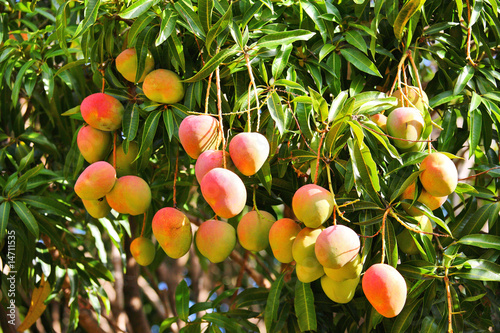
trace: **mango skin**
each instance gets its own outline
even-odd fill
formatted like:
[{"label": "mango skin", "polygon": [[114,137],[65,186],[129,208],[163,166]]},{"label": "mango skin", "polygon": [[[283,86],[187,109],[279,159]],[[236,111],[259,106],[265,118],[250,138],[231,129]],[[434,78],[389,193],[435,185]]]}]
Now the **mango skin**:
[{"label": "mango skin", "polygon": [[326,275],[333,281],[337,282],[341,282],[345,280],[355,279],[355,278],[360,276],[363,266],[359,253],[354,259],[338,269],[328,268],[324,268]]},{"label": "mango skin", "polygon": [[81,199],[90,200],[96,200],[102,198],[111,191],[115,184],[116,180],[116,172],[112,165],[104,161],[98,161],[88,166],[80,175],[75,184],[74,190]]},{"label": "mango skin", "polygon": [[121,103],[115,98],[109,95],[102,93],[95,93],[87,97],[82,101],[80,109],[83,118],[90,126],[103,131],[114,131],[121,128],[124,109]]},{"label": "mango skin", "polygon": [[202,255],[209,259],[213,263],[218,263],[224,261],[232,252],[236,244],[236,232],[233,226],[226,222],[215,220],[208,220],[201,224],[195,236],[195,242],[198,249]]},{"label": "mango skin", "polygon": [[162,248],[168,256],[174,259],[177,259],[183,256],[188,252],[192,242],[192,238],[191,223],[184,213],[174,208],[167,207],[159,210],[153,218],[152,225],[153,234]]},{"label": "mango skin", "polygon": [[[409,229],[404,229],[397,237],[397,242],[400,249],[405,253],[411,255],[415,255],[420,253],[415,243],[415,240],[411,237]],[[433,231],[432,223],[428,217],[424,215],[419,216],[415,217],[419,222],[419,228],[423,231],[430,233],[434,232]],[[432,239],[432,235],[428,234],[424,235],[430,239]]]},{"label": "mango skin", "polygon": [[171,71],[164,69],[159,69],[151,72],[145,77],[142,88],[144,93],[148,99],[159,103],[168,104],[174,104],[180,102],[184,96],[184,89],[183,84],[177,74]]},{"label": "mango skin", "polygon": [[[431,195],[424,189],[423,189],[417,200],[419,202],[426,205],[429,209],[433,211],[437,209],[442,206],[447,199],[447,196],[439,197],[435,197]],[[400,199],[403,200],[405,199],[410,200],[414,199],[415,188],[416,184],[412,182],[407,188],[401,195]],[[424,214],[419,209],[406,203],[402,203],[401,205],[408,214],[412,216],[418,216]]]},{"label": "mango skin", "polygon": [[192,115],[183,119],[183,120],[179,126],[178,135],[179,133],[179,139],[184,149],[189,156],[194,159],[197,159],[202,152],[212,149],[217,149],[221,142],[221,134],[218,120],[211,116],[207,115]]},{"label": "mango skin", "polygon": [[288,218],[283,218],[276,221],[272,226],[269,232],[269,242],[274,256],[279,262],[284,263],[289,263],[293,261],[292,249],[293,243],[301,229],[300,225],[293,220]]},{"label": "mango skin", "polygon": [[198,156],[195,166],[195,173],[198,183],[200,183],[205,175],[211,170],[215,168],[224,168],[224,162],[223,160],[224,154],[226,159],[226,166],[228,169],[232,169],[233,164],[229,155],[227,152],[225,153],[221,150],[214,150],[210,149],[205,151]]},{"label": "mango skin", "polygon": [[77,138],[77,145],[82,155],[87,162],[91,164],[105,159],[112,147],[112,136],[110,132],[106,132],[99,130],[87,125],[81,128],[78,133]]},{"label": "mango skin", "polygon": [[407,149],[414,146],[416,144],[415,140],[421,140],[420,139],[425,126],[425,122],[423,117],[418,109],[407,107],[400,107],[390,113],[387,119],[387,133],[391,136],[396,138],[415,141],[404,141],[393,139],[393,143],[397,148]]},{"label": "mango skin", "polygon": [[[423,116],[428,108],[429,102],[427,94],[422,89],[422,96],[420,96],[420,88],[412,86],[407,86],[406,89],[403,86],[403,90],[407,96],[408,99],[413,105],[410,104],[409,107],[415,107],[420,111]],[[398,107],[403,107],[401,99],[401,91],[397,89],[392,96],[397,98],[398,102]],[[406,105],[408,101],[404,100],[404,105]]]},{"label": "mango skin", "polygon": [[237,233],[239,242],[242,247],[248,250],[257,252],[266,249],[269,244],[269,232],[272,226],[276,221],[273,215],[264,211],[257,211],[253,210],[245,214],[239,222],[237,228]]},{"label": "mango skin", "polygon": [[233,172],[229,170],[221,168],[214,168],[205,175],[200,185],[201,191],[204,198],[218,216],[225,218],[230,218],[239,214],[244,208],[246,204],[247,196],[246,189],[241,179]]},{"label": "mango skin", "polygon": [[355,294],[356,288],[359,283],[360,278],[359,276],[354,278],[341,281],[335,281],[328,276],[329,275],[324,275],[321,279],[321,285],[323,290],[328,297],[333,301],[337,303],[344,304],[350,302],[353,298]]},{"label": "mango skin", "polygon": [[406,283],[402,275],[393,267],[386,264],[376,264],[367,269],[363,277],[362,284],[363,292],[370,303],[383,317],[390,318],[397,316],[401,311],[405,305],[407,294],[407,288]]},{"label": "mango skin", "polygon": [[106,198],[110,206],[116,211],[123,214],[138,215],[145,213],[149,207],[151,202],[151,191],[149,186],[142,178],[135,176],[125,176],[118,178],[113,188],[106,196]]},{"label": "mango skin", "polygon": [[148,52],[146,57],[145,66],[142,76],[137,81],[136,79],[138,60],[137,54],[135,48],[130,48],[121,52],[116,58],[116,68],[122,75],[125,79],[131,82],[143,82],[148,73],[154,68],[154,60],[150,52]]},{"label": "mango skin", "polygon": [[132,255],[138,264],[142,266],[146,266],[150,265],[153,261],[155,257],[156,250],[154,244],[150,239],[143,237],[139,237],[134,239],[130,245],[130,251]]},{"label": "mango skin", "polygon": [[314,229],[306,227],[301,230],[297,235],[292,245],[292,255],[297,264],[305,265],[309,267],[315,266],[320,264],[316,257],[315,252],[315,247],[316,241],[321,232],[322,232],[323,228],[318,228]]},{"label": "mango skin", "polygon": [[262,134],[255,132],[243,132],[245,133],[240,133],[233,137],[229,144],[229,152],[232,160],[237,169],[244,175],[251,176],[258,172],[269,156],[270,147],[267,138]]},{"label": "mango skin", "polygon": [[[116,150],[116,167],[117,177],[122,177],[128,175],[137,175],[137,161],[134,161],[139,151],[139,146],[137,142],[133,141],[129,143],[129,147],[126,155],[123,149],[123,144],[118,146]],[[111,164],[113,163],[113,153],[111,153],[107,161]]]},{"label": "mango skin", "polygon": [[333,225],[323,230],[317,238],[315,246],[315,254],[317,259],[324,267],[338,269],[354,259],[359,252],[360,246],[359,236],[350,228],[343,225]]},{"label": "mango skin", "polygon": [[297,264],[295,268],[298,280],[304,283],[309,283],[314,281],[324,276],[324,270],[322,266],[318,263],[319,264],[313,264],[307,265]]},{"label": "mango skin", "polygon": [[387,116],[381,113],[380,113],[370,116],[370,118],[376,125],[380,127],[380,128],[383,132],[387,132]]},{"label": "mango skin", "polygon": [[331,216],[334,206],[332,194],[324,188],[314,184],[306,184],[298,189],[295,193],[292,199],[292,205],[293,211],[297,218],[309,228],[317,228]]},{"label": "mango skin", "polygon": [[111,208],[107,202],[105,197],[103,197],[96,200],[88,200],[82,199],[85,208],[89,214],[93,217],[97,219],[102,218],[107,216],[111,210]]},{"label": "mango skin", "polygon": [[425,157],[420,166],[419,170],[424,170],[419,176],[421,182],[425,190],[431,195],[437,197],[447,196],[455,191],[458,183],[458,173],[455,164],[445,155],[441,153],[432,153]]}]

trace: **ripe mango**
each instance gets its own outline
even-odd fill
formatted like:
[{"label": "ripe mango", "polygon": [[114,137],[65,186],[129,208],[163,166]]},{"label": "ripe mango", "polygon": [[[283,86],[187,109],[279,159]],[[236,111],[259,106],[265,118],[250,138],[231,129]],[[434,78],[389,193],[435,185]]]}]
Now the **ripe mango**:
[{"label": "ripe mango", "polygon": [[116,211],[123,214],[138,215],[145,213],[149,207],[151,202],[151,192],[149,186],[142,178],[135,176],[125,176],[118,178],[113,188],[106,196],[106,198],[110,206]]},{"label": "ripe mango", "polygon": [[257,211],[253,210],[245,214],[239,222],[237,228],[238,240],[242,247],[248,250],[257,252],[265,249],[269,244],[269,232],[276,219],[270,213],[263,211]]},{"label": "ripe mango", "polygon": [[292,248],[292,255],[297,264],[306,265],[310,267],[320,264],[316,257],[315,252],[315,247],[316,241],[321,232],[322,232],[323,228],[318,228],[314,229],[306,227],[301,230],[297,235],[293,243]]},{"label": "ripe mango", "polygon": [[214,150],[210,149],[205,151],[199,155],[195,165],[195,174],[197,179],[200,184],[204,176],[211,170],[215,168],[223,168],[224,166],[223,156],[225,155],[226,159],[226,168],[231,169],[233,165],[230,157],[228,153],[225,153],[221,150]]},{"label": "ripe mango", "polygon": [[143,237],[139,237],[134,239],[130,245],[130,251],[132,255],[138,264],[142,266],[147,266],[152,263],[155,257],[156,250],[154,244],[150,239]]},{"label": "ripe mango", "polygon": [[111,210],[111,208],[107,202],[105,197],[103,197],[96,200],[88,200],[82,199],[85,208],[89,214],[93,217],[97,219],[102,218],[107,216]]},{"label": "ripe mango", "polygon": [[184,89],[183,84],[177,74],[169,70],[163,69],[159,69],[151,72],[145,77],[142,88],[144,93],[148,99],[159,103],[168,104],[172,104],[180,102],[184,96]]},{"label": "ripe mango", "polygon": [[174,208],[167,207],[159,210],[153,218],[152,225],[152,229],[156,239],[167,255],[172,258],[177,259],[181,257],[187,253],[191,245],[192,239],[191,223],[184,213]]},{"label": "ripe mango", "polygon": [[82,155],[87,162],[91,164],[105,159],[112,147],[112,136],[110,132],[107,132],[96,129],[88,125],[86,125],[79,130],[77,137],[77,145]]},{"label": "ripe mango", "polygon": [[[437,197],[433,196],[423,189],[417,200],[419,202],[426,205],[429,209],[433,211],[442,206],[447,199],[447,196]],[[415,194],[415,188],[416,184],[412,182],[407,188],[401,195],[400,199],[403,200],[405,199],[413,201]],[[413,216],[417,216],[423,213],[417,208],[406,203],[401,203],[403,208],[409,215]]]},{"label": "ripe mango", "polygon": [[74,188],[76,193],[81,199],[90,200],[96,200],[103,197],[111,191],[115,184],[116,180],[116,172],[112,165],[103,161],[98,161],[88,166],[81,174],[77,180]]},{"label": "ripe mango", "polygon": [[236,232],[233,226],[226,222],[215,220],[208,220],[201,224],[195,236],[196,245],[201,254],[207,258],[213,263],[218,263],[224,261],[232,252],[236,244]]},{"label": "ripe mango", "polygon": [[326,275],[332,280],[336,282],[340,282],[345,280],[354,279],[357,277],[359,277],[362,271],[363,265],[361,258],[358,253],[355,258],[340,268],[336,269],[332,268],[324,268]]},{"label": "ripe mango", "polygon": [[327,275],[324,275],[321,279],[321,285],[323,290],[328,297],[336,303],[345,304],[351,301],[355,294],[356,288],[359,283],[360,277],[358,276],[352,279],[343,280],[339,282],[332,279]]},{"label": "ripe mango", "polygon": [[269,234],[269,242],[274,256],[279,262],[284,263],[289,263],[293,261],[292,249],[293,243],[301,229],[300,225],[293,220],[288,218],[282,218],[275,222],[271,227]]},{"label": "ripe mango", "polygon": [[122,124],[122,120],[124,109],[121,103],[115,97],[102,93],[97,93],[90,95],[83,100],[81,104],[80,109],[83,118],[90,126],[103,131],[114,131],[120,128]]},{"label": "ripe mango", "polygon": [[150,52],[148,51],[146,58],[144,70],[141,77],[137,81],[136,79],[138,60],[137,54],[135,48],[128,48],[120,53],[116,58],[116,68],[122,75],[125,79],[131,82],[143,82],[146,76],[154,67],[154,60]]},{"label": "ripe mango", "polygon": [[312,261],[305,264],[297,264],[295,268],[298,280],[304,283],[309,283],[314,281],[320,278],[324,275],[324,270],[322,266],[318,263],[313,263]]},{"label": "ripe mango", "polygon": [[412,147],[416,144],[415,140],[420,140],[425,124],[423,117],[418,109],[407,107],[400,107],[390,113],[387,119],[387,131],[390,136],[401,139],[408,140],[414,140],[412,141],[405,141],[394,139],[393,140],[394,145],[399,148],[406,149]]},{"label": "ripe mango", "polygon": [[324,267],[338,269],[342,267],[349,262],[355,259],[360,250],[360,243],[359,236],[350,228],[343,225],[333,225],[323,230],[317,238],[315,246],[315,254],[317,259]]},{"label": "ripe mango", "polygon": [[179,139],[184,149],[189,156],[194,159],[197,159],[202,152],[212,149],[216,150],[219,146],[222,138],[220,132],[219,121],[214,117],[207,115],[192,115],[183,119],[183,120],[179,126],[178,135],[179,133]]},{"label": "ripe mango", "polygon": [[270,148],[267,138],[262,134],[254,132],[253,133],[247,132],[240,133],[233,137],[229,144],[229,152],[232,160],[237,169],[244,175],[251,176],[258,172],[268,157]]},{"label": "ripe mango", "polygon": [[454,163],[445,154],[439,153],[432,153],[425,157],[425,158],[422,162],[419,170],[424,170],[419,176],[424,189],[431,195],[437,197],[447,196],[455,191],[458,183],[458,173]]},{"label": "ripe mango", "polygon": [[332,193],[324,188],[314,184],[307,184],[298,189],[295,193],[292,199],[292,205],[293,211],[297,218],[310,228],[317,228],[329,218],[333,211],[334,205]]}]

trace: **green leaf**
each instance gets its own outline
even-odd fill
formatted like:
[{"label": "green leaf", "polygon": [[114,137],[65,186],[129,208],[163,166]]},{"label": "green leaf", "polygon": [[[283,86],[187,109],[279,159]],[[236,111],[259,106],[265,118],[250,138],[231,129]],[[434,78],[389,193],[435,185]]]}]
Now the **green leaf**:
[{"label": "green leaf", "polygon": [[0,239],[4,239],[7,230],[7,226],[9,219],[11,205],[9,201],[5,201],[0,204]]},{"label": "green leaf", "polygon": [[62,67],[58,69],[54,75],[54,77],[56,77],[67,70],[76,67],[86,64],[87,60],[83,59],[82,59],[80,60],[79,60],[68,63]]},{"label": "green leaf", "polygon": [[271,98],[267,98],[267,103],[270,114],[272,118],[275,122],[281,135],[283,135],[285,131],[285,117],[281,103],[280,97],[277,93],[273,91],[271,94]]},{"label": "green leaf", "polygon": [[463,237],[456,243],[467,245],[474,246],[487,249],[491,249],[500,250],[500,236],[484,234],[472,234]]},{"label": "green leaf", "polygon": [[278,313],[278,309],[280,305],[280,296],[284,283],[284,273],[282,273],[273,283],[270,289],[264,313],[264,319],[267,332],[271,332],[272,323],[276,321]]},{"label": "green leaf", "polygon": [[395,333],[404,332],[408,329],[412,322],[415,315],[418,311],[417,310],[421,303],[423,302],[423,297],[413,302],[405,305],[403,309],[396,318],[392,327],[391,333]]},{"label": "green leaf", "polygon": [[376,164],[374,162],[369,149],[366,145],[361,148],[358,142],[354,140],[352,147],[351,157],[353,161],[353,166],[356,167],[359,173],[359,180],[358,185],[362,186],[373,201],[381,205],[380,199],[378,195],[378,191],[380,191],[380,185],[377,170]]},{"label": "green leaf", "polygon": [[402,8],[399,12],[393,25],[394,29],[394,33],[397,39],[401,40],[404,28],[410,19],[421,7],[425,2],[425,0],[409,0]]},{"label": "green leaf", "polygon": [[348,97],[348,95],[347,91],[341,91],[334,99],[331,104],[328,116],[328,123],[330,123],[335,120],[340,113],[343,109],[343,107]]},{"label": "green leaf", "polygon": [[216,325],[219,327],[222,327],[231,332],[236,332],[240,330],[240,327],[237,321],[226,316],[220,313],[214,312],[206,314],[201,318],[206,321],[207,321]]},{"label": "green leaf", "polygon": [[297,281],[295,287],[295,292],[294,305],[299,327],[302,332],[307,331],[317,331],[317,326],[316,311],[314,305],[314,295],[311,288],[309,283],[304,283],[298,280]]},{"label": "green leaf", "polygon": [[466,66],[462,68],[462,70],[459,75],[455,84],[454,90],[453,91],[453,95],[458,95],[462,93],[464,88],[470,80],[474,75],[475,70],[473,69],[475,68],[470,65],[466,65]]},{"label": "green leaf", "polygon": [[347,42],[361,51],[365,54],[367,54],[367,45],[360,32],[356,30],[350,30],[346,32],[345,37]]},{"label": "green leaf", "polygon": [[141,15],[147,11],[147,10],[158,2],[158,0],[136,0],[131,6],[123,10],[123,11],[118,15],[124,19],[131,19],[139,17]]},{"label": "green leaf", "polygon": [[157,129],[158,125],[162,112],[160,111],[153,111],[147,118],[143,128],[142,140],[140,149],[138,154],[135,160],[137,160],[141,156],[147,151],[151,154],[152,152],[152,146],[153,142]]},{"label": "green leaf", "polygon": [[31,59],[22,66],[17,75],[14,85],[12,89],[12,105],[16,105],[20,95],[20,92],[21,86],[24,80],[26,71],[36,62],[36,59]]},{"label": "green leaf", "polygon": [[185,82],[196,82],[201,80],[207,77],[225,60],[229,57],[237,53],[237,51],[233,49],[229,48],[230,49],[225,49],[221,51],[211,58],[199,72],[192,77],[182,81]]},{"label": "green leaf", "polygon": [[273,48],[280,46],[284,44],[290,44],[296,41],[301,40],[309,40],[316,33],[301,29],[295,30],[282,32],[278,32],[266,34],[265,36],[260,38],[257,42],[257,47],[262,48],[262,47]]},{"label": "green leaf", "polygon": [[313,21],[317,27],[323,40],[323,43],[327,41],[329,36],[328,31],[326,27],[325,22],[321,16],[321,14],[314,4],[311,2],[301,1],[301,5],[303,9],[306,13]]},{"label": "green leaf", "polygon": [[176,25],[177,18],[177,14],[173,13],[173,11],[169,9],[167,9],[162,11],[161,16],[161,21],[160,30],[158,35],[155,41],[155,46],[157,47],[167,40],[168,38],[174,30]]},{"label": "green leaf", "polygon": [[470,131],[469,135],[470,145],[470,150],[471,152],[475,151],[478,145],[481,138],[481,133],[483,120],[482,119],[482,114],[480,110],[476,108],[476,109],[471,110],[469,113],[469,123]]},{"label": "green leaf", "polygon": [[382,77],[377,68],[371,60],[361,52],[356,49],[350,48],[345,48],[340,50],[342,55],[349,63],[353,65],[360,70],[371,75]]},{"label": "green leaf", "polygon": [[[279,49],[277,54],[273,61],[272,68],[272,74],[274,78],[275,79],[280,78],[281,74],[288,64],[288,61],[293,48],[293,44],[283,44],[280,49]],[[293,82],[301,88],[297,89],[305,90],[304,89],[300,84]],[[275,84],[277,84],[276,81]]]},{"label": "green leaf", "polygon": [[391,203],[396,199],[401,196],[401,195],[408,187],[410,185],[417,179],[419,175],[424,170],[420,171],[413,172],[404,182],[398,189],[391,194],[390,203]]},{"label": "green leaf", "polygon": [[312,103],[314,111],[319,115],[322,122],[323,122],[328,119],[328,106],[325,100],[319,93],[315,91],[310,87],[309,88],[309,92],[312,99]]},{"label": "green leaf", "polygon": [[39,228],[37,223],[34,217],[31,212],[26,206],[23,202],[15,201],[11,201],[11,203],[14,209],[19,217],[25,225],[31,234],[32,233],[37,239],[39,235]]},{"label": "green leaf", "polygon": [[101,2],[100,0],[87,0],[84,13],[84,18],[79,24],[73,37],[73,40],[80,36],[82,34],[86,32],[95,22],[97,18],[98,13]]},{"label": "green leaf", "polygon": [[206,48],[210,55],[211,45],[215,38],[218,36],[228,27],[232,20],[232,4],[231,4],[228,9],[225,13],[208,31],[206,41]]},{"label": "green leaf", "polygon": [[331,44],[326,44],[324,45],[323,45],[319,53],[319,57],[318,62],[320,62],[329,54],[334,50],[335,50],[335,46]]},{"label": "green leaf", "polygon": [[206,36],[198,16],[191,7],[191,5],[187,3],[187,0],[179,0],[174,3],[174,6],[178,13],[180,18],[186,22],[185,26],[192,32],[196,34],[196,35],[204,40]]},{"label": "green leaf", "polygon": [[463,268],[459,270],[454,271],[448,275],[467,279],[471,280],[490,281],[495,281],[500,282],[500,265],[490,261],[482,259],[469,259],[463,263]]},{"label": "green leaf", "polygon": [[188,286],[185,280],[183,279],[176,288],[175,293],[175,301],[177,314],[180,319],[186,322],[188,320],[189,312],[189,307],[190,291]]},{"label": "green leaf", "polygon": [[208,32],[210,29],[212,18],[212,13],[214,5],[214,4],[213,0],[199,0],[198,5],[198,13],[201,24],[204,29],[205,32]]},{"label": "green leaf", "polygon": [[274,82],[274,85],[279,86],[283,86],[292,89],[296,89],[300,90],[305,93],[306,93],[306,91],[304,87],[298,83],[285,79],[279,79]]},{"label": "green leaf", "polygon": [[137,40],[135,44],[135,48],[137,56],[136,79],[137,80],[142,77],[143,73],[145,69],[147,55],[149,54],[148,47],[152,42],[154,38],[154,35],[156,28],[155,26],[151,26],[144,30],[138,35]]},{"label": "green leaf", "polygon": [[24,203],[34,207],[48,211],[59,216],[63,216],[72,217],[73,215],[70,210],[69,207],[60,202],[53,198],[35,195],[27,195],[20,198]]},{"label": "green leaf", "polygon": [[127,110],[123,117],[123,125],[122,123],[124,137],[130,142],[135,139],[139,126],[139,107],[136,103],[131,108],[127,106]]}]

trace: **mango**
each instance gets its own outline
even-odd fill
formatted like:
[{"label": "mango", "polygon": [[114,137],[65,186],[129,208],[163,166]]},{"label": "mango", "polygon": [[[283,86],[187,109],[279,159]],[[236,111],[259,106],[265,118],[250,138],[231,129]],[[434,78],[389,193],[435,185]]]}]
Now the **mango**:
[{"label": "mango", "polygon": [[257,211],[253,210],[245,214],[239,222],[237,228],[237,233],[239,242],[242,247],[248,250],[257,252],[265,249],[269,244],[269,232],[276,219],[270,213],[263,211]]},{"label": "mango", "polygon": [[344,304],[350,302],[353,298],[355,294],[356,288],[359,283],[360,278],[359,276],[354,278],[341,281],[336,281],[332,279],[327,275],[324,275],[321,279],[321,285],[323,290],[328,297],[333,301],[337,303]]},{"label": "mango", "polygon": [[168,104],[174,104],[180,102],[184,96],[184,87],[178,75],[170,70],[159,69],[151,72],[145,77],[142,88],[144,93],[148,99],[159,103]]},{"label": "mango", "polygon": [[122,124],[122,120],[124,109],[121,103],[115,98],[109,95],[102,93],[95,93],[85,98],[81,103],[80,110],[83,118],[90,126],[103,131],[114,131],[120,128]]},{"label": "mango", "polygon": [[312,267],[320,264],[316,257],[315,252],[315,247],[316,241],[321,232],[322,232],[323,228],[318,228],[314,229],[306,227],[301,230],[297,235],[292,245],[292,254],[293,258],[298,264],[305,265],[309,267]]},{"label": "mango", "polygon": [[304,283],[309,283],[314,281],[320,278],[324,275],[324,269],[319,263],[315,264],[311,262],[307,263],[309,264],[297,264],[295,268],[298,280]]},{"label": "mango", "polygon": [[128,48],[120,53],[116,58],[116,68],[122,75],[125,79],[131,82],[143,82],[146,76],[154,67],[154,60],[150,52],[148,51],[145,62],[144,70],[141,77],[137,79],[137,73],[138,59],[137,54],[135,48]]},{"label": "mango", "polygon": [[376,125],[380,127],[380,128],[383,132],[387,132],[387,116],[381,113],[380,113],[370,116],[370,118]]},{"label": "mango", "polygon": [[363,266],[360,255],[358,253],[355,258],[340,268],[336,269],[332,268],[324,268],[326,275],[333,281],[337,282],[341,282],[345,280],[354,279],[360,276]]},{"label": "mango", "polygon": [[233,165],[230,157],[228,153],[221,150],[214,150],[210,149],[205,151],[198,156],[195,166],[195,174],[199,184],[205,175],[211,170],[215,168],[223,168],[224,166],[223,156],[225,155],[226,159],[226,168],[231,169]]},{"label": "mango", "polygon": [[82,199],[85,208],[89,214],[93,217],[97,219],[102,218],[107,216],[111,210],[111,208],[107,202],[105,197],[103,197],[96,200],[88,200]]},{"label": "mango", "polygon": [[150,239],[143,237],[139,237],[134,239],[130,245],[130,251],[132,255],[138,264],[142,266],[146,266],[150,265],[153,261],[155,257],[156,250],[154,244]]},{"label": "mango", "polygon": [[229,152],[232,160],[237,169],[244,175],[251,176],[258,172],[268,157],[270,148],[268,140],[264,135],[257,133],[243,132],[245,133],[240,133],[233,137],[229,144]]},{"label": "mango", "polygon": [[[119,145],[116,150],[116,166],[117,177],[122,177],[128,175],[137,175],[137,161],[134,161],[139,151],[139,146],[137,142],[133,141],[129,143],[129,147],[126,155],[123,148],[123,144]],[[111,164],[113,163],[113,153],[111,153],[107,161]]]},{"label": "mango", "polygon": [[[407,254],[414,255],[419,254],[420,252],[417,247],[413,238],[410,234],[409,230],[405,228],[397,237],[397,241],[398,245],[403,252]],[[419,216],[415,217],[419,223],[418,224],[419,229],[426,232],[431,233],[433,232],[432,224],[428,217],[424,215]],[[430,239],[432,239],[432,235],[428,234],[424,235]]]},{"label": "mango", "polygon": [[[407,86],[406,88],[402,88],[406,96],[411,103],[408,107],[413,107],[418,109],[423,116],[428,108],[429,102],[427,94],[422,89],[422,97],[420,94],[420,88],[412,86]],[[408,104],[408,102],[405,98],[403,105],[401,98],[401,91],[397,89],[392,96],[397,98],[398,102],[398,107],[402,107]]]},{"label": "mango", "polygon": [[432,196],[439,197],[447,196],[455,191],[458,183],[458,173],[454,163],[445,154],[439,153],[430,153],[422,162],[419,169],[424,171],[419,176],[421,182],[425,190]]},{"label": "mango", "polygon": [[[447,196],[439,197],[435,197],[431,195],[424,189],[423,189],[417,200],[419,202],[423,204],[433,211],[442,206],[447,199]],[[403,200],[405,199],[413,201],[415,194],[415,188],[416,184],[412,182],[405,190],[401,195],[400,199]],[[423,213],[417,208],[406,203],[401,203],[403,208],[409,215],[413,216],[417,216]]]},{"label": "mango", "polygon": [[320,186],[313,184],[307,184],[298,189],[295,193],[292,199],[292,205],[293,211],[297,218],[310,228],[317,228],[329,218],[333,211],[334,205],[332,193]]},{"label": "mango", "polygon": [[323,230],[317,238],[315,246],[315,254],[317,259],[324,267],[337,269],[340,268],[349,262],[355,259],[360,250],[360,243],[359,236],[350,228],[343,225],[333,225]]},{"label": "mango", "polygon": [[112,136],[110,132],[101,131],[90,126],[86,125],[81,128],[78,133],[77,138],[77,145],[82,155],[87,162],[91,164],[98,161],[104,160],[112,148]]},{"label": "mango", "polygon": [[210,149],[217,149],[222,141],[218,120],[212,116],[206,115],[192,115],[183,119],[179,127],[178,133],[181,144],[186,152],[191,158],[196,159],[203,152]]},{"label": "mango", "polygon": [[387,318],[391,318],[397,316],[401,311],[405,305],[407,294],[407,288],[406,283],[402,275],[392,266],[385,264],[376,264],[367,269],[363,277],[362,284],[362,288],[365,295],[368,300],[378,313]]},{"label": "mango", "polygon": [[188,252],[192,242],[192,238],[191,223],[184,213],[174,208],[167,207],[159,210],[153,218],[152,225],[153,234],[162,248],[169,257],[177,259],[183,256]]},{"label": "mango", "polygon": [[235,247],[236,243],[236,232],[233,226],[226,222],[215,220],[208,220],[201,224],[195,236],[195,242],[198,249],[202,255],[209,259],[213,263],[218,263],[224,261],[231,253]]},{"label": "mango", "polygon": [[233,172],[229,170],[221,168],[214,168],[204,176],[200,185],[201,191],[204,198],[218,216],[225,218],[230,218],[239,214],[245,207],[247,198],[247,194],[245,186],[240,178]]},{"label": "mango", "polygon": [[113,188],[106,196],[106,198],[110,206],[116,211],[123,214],[138,215],[145,213],[149,207],[151,202],[151,191],[149,186],[142,178],[135,176],[125,176],[118,178]]},{"label": "mango", "polygon": [[102,198],[111,191],[115,184],[116,180],[116,172],[112,165],[103,161],[98,161],[88,166],[81,174],[77,180],[74,188],[76,193],[81,199],[90,200],[96,200]]},{"label": "mango", "polygon": [[292,249],[293,243],[301,229],[300,225],[293,220],[288,218],[283,218],[276,221],[271,227],[269,231],[269,242],[274,256],[279,262],[284,263],[289,263],[293,261]]},{"label": "mango", "polygon": [[387,133],[393,137],[406,140],[414,140],[412,141],[405,141],[393,139],[393,143],[397,148],[407,149],[414,146],[416,144],[415,140],[420,140],[425,124],[423,117],[418,109],[407,107],[400,107],[390,113],[387,119]]}]

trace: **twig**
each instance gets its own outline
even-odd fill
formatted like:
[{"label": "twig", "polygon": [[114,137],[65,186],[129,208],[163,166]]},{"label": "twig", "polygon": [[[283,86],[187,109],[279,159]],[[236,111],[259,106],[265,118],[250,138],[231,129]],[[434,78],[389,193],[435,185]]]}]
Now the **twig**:
[{"label": "twig", "polygon": [[452,318],[452,302],[450,286],[450,282],[448,276],[448,267],[446,267],[445,270],[445,274],[444,279],[446,288],[448,305],[448,333],[453,333]]},{"label": "twig", "polygon": [[472,27],[470,24],[471,14],[471,10],[469,0],[466,0],[467,9],[468,17],[467,37],[466,52],[466,58],[470,63],[472,66],[476,67],[477,65],[472,59],[470,55],[471,43],[471,33]]},{"label": "twig", "polygon": [[489,169],[479,173],[465,178],[459,179],[458,180],[458,181],[462,181],[470,179],[472,179],[481,175],[487,173],[492,170],[496,169],[500,169],[500,167],[496,166],[498,167],[493,167]]},{"label": "twig", "polygon": [[218,66],[216,69],[216,75],[217,97],[217,106],[219,119],[219,123],[222,140],[223,148],[223,167],[227,169],[225,150],[226,152],[226,143],[223,126],[222,109],[221,87],[220,86],[220,71]]},{"label": "twig", "polygon": [[176,159],[176,161],[174,174],[173,187],[173,207],[176,208],[177,208],[176,194],[176,186],[178,174],[178,170],[179,154],[179,150],[177,146]]},{"label": "twig", "polygon": [[140,237],[143,237],[145,229],[146,219],[147,214],[145,212],[144,214],[143,223],[141,232]]},{"label": "twig", "polygon": [[[249,73],[250,81],[254,88],[257,110],[257,124],[256,129],[257,133],[259,131],[260,121],[260,111],[261,113],[256,83],[255,82],[253,73],[250,62],[249,55],[245,49],[244,54],[245,60],[247,68]],[[250,98],[250,95],[247,97]]]},{"label": "twig", "polygon": [[211,73],[210,74],[208,80],[208,85],[206,94],[205,105],[205,114],[209,114],[208,113],[209,97],[210,93],[212,77],[213,76],[213,72]]},{"label": "twig", "polygon": [[323,131],[322,133],[318,147],[317,156],[316,167],[315,171],[314,184],[317,184],[318,174],[320,161],[321,155],[321,151],[322,145],[326,132],[327,131]]},{"label": "twig", "polygon": [[388,207],[384,213],[382,221],[381,232],[382,241],[381,258],[381,263],[384,264],[385,258],[385,225],[388,213],[393,210],[392,209],[391,207]]}]

